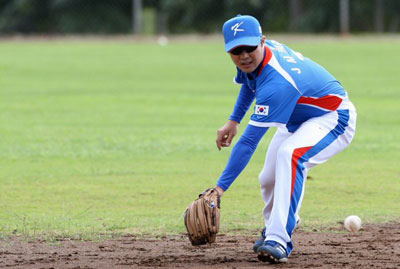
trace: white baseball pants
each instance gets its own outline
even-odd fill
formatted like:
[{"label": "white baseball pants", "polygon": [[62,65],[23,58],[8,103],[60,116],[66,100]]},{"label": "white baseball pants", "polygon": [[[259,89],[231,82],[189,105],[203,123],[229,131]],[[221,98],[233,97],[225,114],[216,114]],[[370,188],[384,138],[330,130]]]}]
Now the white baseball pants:
[{"label": "white baseball pants", "polygon": [[285,128],[278,128],[269,146],[266,156],[265,165],[259,176],[262,196],[265,203],[263,211],[266,228],[266,240],[273,240],[283,245],[290,255],[293,248],[293,243],[291,237],[299,217],[299,213],[304,195],[307,174],[310,168],[318,164],[324,163],[333,156],[346,148],[352,140],[355,133],[357,115],[354,107],[351,102],[347,99],[339,109],[319,117],[312,118],[305,122],[293,133],[288,132]]}]

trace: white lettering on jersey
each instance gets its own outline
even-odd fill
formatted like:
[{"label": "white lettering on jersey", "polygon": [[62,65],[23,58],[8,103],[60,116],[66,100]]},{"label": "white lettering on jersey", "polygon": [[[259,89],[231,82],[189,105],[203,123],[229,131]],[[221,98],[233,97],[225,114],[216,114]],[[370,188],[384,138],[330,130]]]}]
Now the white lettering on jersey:
[{"label": "white lettering on jersey", "polygon": [[294,51],[293,52],[300,60],[304,61],[304,57],[301,53]]},{"label": "white lettering on jersey", "polygon": [[284,48],[282,44],[274,40],[271,40],[271,42],[273,45],[274,49],[278,50],[276,51],[287,53],[286,49]]},{"label": "white lettering on jersey", "polygon": [[238,23],[232,26],[231,29],[233,32],[234,30],[234,37],[238,31],[244,31],[244,29],[241,29],[239,28],[241,24],[242,26],[243,22],[239,23]]},{"label": "white lettering on jersey", "polygon": [[285,58],[287,62],[293,63],[297,63],[295,59],[291,56],[285,56],[282,58]]},{"label": "white lettering on jersey", "polygon": [[269,111],[269,106],[257,105],[255,107],[255,113],[256,115],[260,115],[267,116]]},{"label": "white lettering on jersey", "polygon": [[301,74],[301,69],[299,68],[291,68],[291,70],[297,72],[299,74]]}]

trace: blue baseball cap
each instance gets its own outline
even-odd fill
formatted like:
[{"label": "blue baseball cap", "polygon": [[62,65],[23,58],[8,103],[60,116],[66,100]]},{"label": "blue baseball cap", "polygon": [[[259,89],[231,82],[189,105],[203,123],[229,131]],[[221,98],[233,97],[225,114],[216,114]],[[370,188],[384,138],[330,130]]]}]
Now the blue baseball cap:
[{"label": "blue baseball cap", "polygon": [[238,46],[254,46],[258,45],[261,40],[262,34],[261,27],[257,19],[251,16],[247,15],[237,15],[237,16],[225,22],[223,26],[223,32],[225,43],[225,49],[227,53],[232,49]]}]

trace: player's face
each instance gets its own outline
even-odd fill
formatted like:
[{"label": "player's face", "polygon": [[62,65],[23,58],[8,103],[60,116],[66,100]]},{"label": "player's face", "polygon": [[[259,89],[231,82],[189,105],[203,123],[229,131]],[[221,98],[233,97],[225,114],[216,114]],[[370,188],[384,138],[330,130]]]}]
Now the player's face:
[{"label": "player's face", "polygon": [[259,45],[255,47],[247,46],[243,46],[237,47],[229,51],[229,53],[235,65],[241,70],[246,73],[250,73],[254,71],[259,65],[263,59],[264,53],[264,46],[263,48],[264,40],[266,38],[263,38]]}]

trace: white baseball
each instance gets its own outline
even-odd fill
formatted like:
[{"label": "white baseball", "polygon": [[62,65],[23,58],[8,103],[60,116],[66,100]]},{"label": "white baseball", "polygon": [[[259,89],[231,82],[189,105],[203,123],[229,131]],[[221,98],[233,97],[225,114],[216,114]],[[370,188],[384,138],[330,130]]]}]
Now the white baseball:
[{"label": "white baseball", "polygon": [[164,46],[168,45],[169,41],[167,37],[162,35],[163,36],[159,36],[157,39],[157,41],[160,46]]},{"label": "white baseball", "polygon": [[345,228],[349,231],[353,232],[354,233],[358,231],[361,227],[362,223],[361,219],[357,216],[356,215],[353,215],[349,216],[345,219],[344,224]]}]

